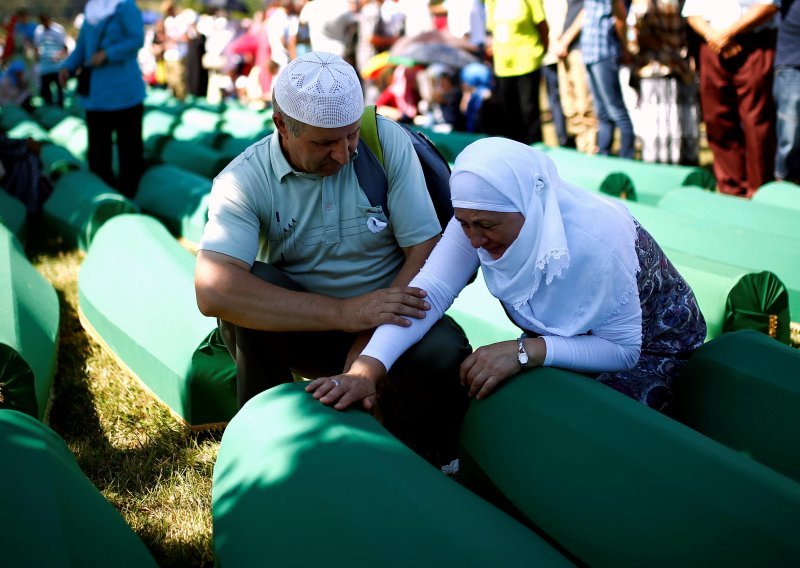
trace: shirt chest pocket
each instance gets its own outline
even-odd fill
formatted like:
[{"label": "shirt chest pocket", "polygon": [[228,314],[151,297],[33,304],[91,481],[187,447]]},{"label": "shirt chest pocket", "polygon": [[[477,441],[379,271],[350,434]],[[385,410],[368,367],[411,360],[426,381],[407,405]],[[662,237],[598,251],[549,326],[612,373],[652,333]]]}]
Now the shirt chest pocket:
[{"label": "shirt chest pocket", "polygon": [[370,207],[359,206],[357,209],[356,224],[357,231],[363,247],[369,251],[385,247],[396,246],[394,236],[388,219],[380,206]]}]

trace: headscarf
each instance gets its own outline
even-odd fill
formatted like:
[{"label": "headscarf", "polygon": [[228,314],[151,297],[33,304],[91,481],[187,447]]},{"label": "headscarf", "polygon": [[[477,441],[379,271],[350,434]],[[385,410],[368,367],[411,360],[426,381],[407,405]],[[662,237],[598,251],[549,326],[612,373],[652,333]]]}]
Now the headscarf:
[{"label": "headscarf", "polygon": [[92,25],[97,25],[100,21],[113,14],[119,5],[126,0],[88,0],[84,10],[85,20]]},{"label": "headscarf", "polygon": [[483,249],[477,249],[488,290],[534,327],[547,333],[568,336],[584,333],[601,325],[618,312],[635,288],[639,263],[635,248],[636,230],[632,217],[623,204],[583,190],[561,180],[552,160],[540,151],[520,143],[502,138],[486,138],[471,144],[457,156],[450,180],[452,205],[456,208],[501,212],[520,212],[526,218],[519,234],[499,259],[495,260]]}]

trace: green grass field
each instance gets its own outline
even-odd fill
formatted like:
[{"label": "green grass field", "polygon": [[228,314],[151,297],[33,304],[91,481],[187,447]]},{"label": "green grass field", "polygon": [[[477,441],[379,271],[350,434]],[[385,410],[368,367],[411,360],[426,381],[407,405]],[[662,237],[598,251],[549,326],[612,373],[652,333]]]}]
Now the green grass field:
[{"label": "green grass field", "polygon": [[49,418],[49,425],[64,439],[88,477],[108,500],[119,510],[127,522],[145,543],[161,566],[213,566],[211,539],[211,485],[213,468],[221,436],[220,432],[194,433],[173,417],[165,406],[156,401],[120,367],[112,356],[86,333],[79,321],[77,280],[81,254],[76,251],[63,252],[43,244],[33,244],[30,248],[33,263],[57,290],[61,307],[61,321],[58,366]]}]

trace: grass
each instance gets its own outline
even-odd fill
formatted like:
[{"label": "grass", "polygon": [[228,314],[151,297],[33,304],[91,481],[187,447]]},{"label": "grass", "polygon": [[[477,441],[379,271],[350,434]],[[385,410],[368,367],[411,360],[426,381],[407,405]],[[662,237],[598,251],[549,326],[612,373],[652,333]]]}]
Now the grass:
[{"label": "grass", "polygon": [[48,423],[66,442],[84,472],[105,497],[114,505],[147,546],[160,566],[212,566],[211,487],[213,468],[221,437],[220,433],[194,433],[175,418],[118,365],[115,359],[86,333],[79,321],[77,276],[82,256],[80,252],[59,250],[51,243],[31,243],[32,263],[57,290],[61,306],[60,339],[58,354],[58,368]]}]

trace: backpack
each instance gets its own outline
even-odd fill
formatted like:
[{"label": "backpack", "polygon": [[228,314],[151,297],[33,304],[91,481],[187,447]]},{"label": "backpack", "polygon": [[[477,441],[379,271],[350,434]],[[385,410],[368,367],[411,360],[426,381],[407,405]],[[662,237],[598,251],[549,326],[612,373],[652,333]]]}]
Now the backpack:
[{"label": "backpack", "polygon": [[[383,152],[377,129],[377,115],[375,106],[367,106],[363,112],[358,150],[358,156],[354,161],[355,172],[359,183],[372,206],[381,206],[387,218],[391,215],[388,209],[388,180],[383,159]],[[443,231],[453,216],[449,187],[450,167],[446,160],[427,136],[420,132],[412,130],[402,123],[399,123],[409,137],[422,167],[427,188]]]}]

